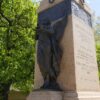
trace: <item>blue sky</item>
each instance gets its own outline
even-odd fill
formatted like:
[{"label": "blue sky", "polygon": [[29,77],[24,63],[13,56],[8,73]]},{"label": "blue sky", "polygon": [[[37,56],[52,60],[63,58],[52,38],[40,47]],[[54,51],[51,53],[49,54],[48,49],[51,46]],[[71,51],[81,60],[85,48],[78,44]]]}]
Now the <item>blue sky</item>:
[{"label": "blue sky", "polygon": [[94,11],[95,11],[96,16],[100,16],[100,0],[86,0],[92,9]]}]

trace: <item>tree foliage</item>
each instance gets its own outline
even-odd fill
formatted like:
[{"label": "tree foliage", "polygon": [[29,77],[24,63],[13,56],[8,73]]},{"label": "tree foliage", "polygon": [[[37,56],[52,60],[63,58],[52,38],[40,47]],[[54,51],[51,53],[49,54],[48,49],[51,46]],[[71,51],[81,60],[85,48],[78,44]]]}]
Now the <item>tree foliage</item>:
[{"label": "tree foliage", "polygon": [[34,64],[35,44],[34,36],[35,36],[34,28],[36,27],[37,21],[37,15],[36,10],[38,6],[36,3],[32,3],[32,1],[30,0],[0,0],[0,94],[2,94],[2,91],[6,86],[3,85],[9,85],[10,88],[11,84],[18,83],[23,85],[24,83],[24,86],[30,83],[29,80],[31,80],[33,77]]},{"label": "tree foliage", "polygon": [[97,17],[97,21],[96,19],[95,24],[94,30],[95,28],[95,35],[96,43],[96,47],[97,51],[96,49],[97,53],[97,59],[99,70],[99,78],[100,76],[100,17]]},{"label": "tree foliage", "polygon": [[97,59],[99,70],[99,78],[100,76],[100,44],[97,44]]}]

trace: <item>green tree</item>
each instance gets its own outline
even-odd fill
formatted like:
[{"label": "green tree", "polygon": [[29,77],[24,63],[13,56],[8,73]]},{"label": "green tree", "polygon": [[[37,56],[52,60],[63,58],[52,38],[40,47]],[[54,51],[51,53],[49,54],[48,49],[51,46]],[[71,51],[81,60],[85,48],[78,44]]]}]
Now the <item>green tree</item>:
[{"label": "green tree", "polygon": [[97,51],[96,49],[97,53],[97,59],[99,70],[99,78],[100,76],[100,17],[97,17],[95,21],[95,27],[94,25],[95,35],[96,43],[96,47]]},{"label": "green tree", "polygon": [[99,79],[100,77],[100,44],[97,44],[96,48],[97,46],[97,59],[99,70]]},{"label": "green tree", "polygon": [[31,81],[33,77],[34,63],[34,56],[35,50],[34,48],[35,44],[34,35],[35,37],[35,32],[33,31],[36,26],[37,18],[37,12],[36,14],[37,5],[36,3],[32,3],[32,1],[30,0],[0,0],[0,100],[8,100],[8,95],[10,88],[12,84],[24,84],[24,86],[30,83],[30,79]]}]

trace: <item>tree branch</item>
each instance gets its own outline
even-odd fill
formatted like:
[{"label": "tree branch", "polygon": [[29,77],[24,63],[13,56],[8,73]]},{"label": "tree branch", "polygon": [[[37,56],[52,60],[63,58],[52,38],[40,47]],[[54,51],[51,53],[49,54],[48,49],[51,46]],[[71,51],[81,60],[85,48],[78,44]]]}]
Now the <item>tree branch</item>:
[{"label": "tree branch", "polygon": [[8,23],[12,22],[3,14],[1,9],[0,8],[0,13],[2,17],[8,21]]},{"label": "tree branch", "polygon": [[4,19],[8,21],[9,24],[11,21],[10,19],[5,16],[2,10],[2,6],[3,0],[0,0],[0,14]]}]

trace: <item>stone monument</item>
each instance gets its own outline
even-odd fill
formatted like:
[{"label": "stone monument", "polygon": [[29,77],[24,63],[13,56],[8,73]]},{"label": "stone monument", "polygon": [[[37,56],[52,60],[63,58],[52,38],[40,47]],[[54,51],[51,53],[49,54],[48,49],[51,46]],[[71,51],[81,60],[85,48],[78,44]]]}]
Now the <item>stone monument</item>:
[{"label": "stone monument", "polygon": [[[98,74],[98,70],[96,58],[96,52],[95,47],[94,36],[92,28],[92,15],[91,10],[86,3],[82,0],[43,0],[40,4],[39,10],[38,11],[39,15],[38,22],[39,23],[37,31],[39,34],[43,33],[43,34],[38,37],[37,50],[36,60],[35,71],[35,78],[34,85],[35,91],[32,92],[27,98],[27,100],[42,100],[40,99],[47,100],[100,100],[100,87]],[[52,65],[53,66],[45,67],[45,65],[51,64],[52,61]],[[48,55],[43,55],[44,51]],[[42,43],[46,42],[45,43],[42,47],[41,48]],[[51,39],[52,36],[56,38]],[[47,40],[50,38],[51,42]],[[44,68],[49,68],[49,69],[42,69]],[[44,35],[42,35],[46,33],[48,34]],[[50,55],[52,53],[53,57]],[[51,44],[52,42],[53,40],[53,44]],[[52,69],[50,69],[50,67],[52,67]],[[46,72],[46,74],[43,73]]]}]

